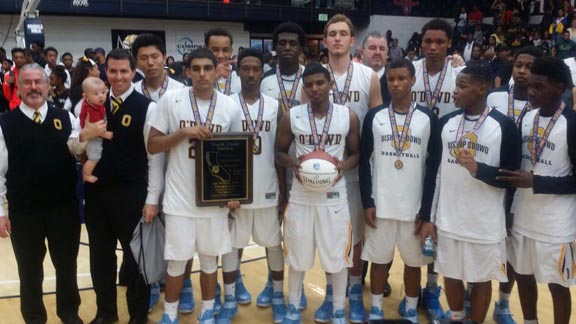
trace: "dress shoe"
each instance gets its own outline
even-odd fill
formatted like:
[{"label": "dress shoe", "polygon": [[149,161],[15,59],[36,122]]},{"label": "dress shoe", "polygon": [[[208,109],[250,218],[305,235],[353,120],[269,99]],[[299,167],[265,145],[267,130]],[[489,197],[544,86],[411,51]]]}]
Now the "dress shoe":
[{"label": "dress shoe", "polygon": [[118,322],[118,316],[107,317],[101,316],[97,316],[97,317],[93,319],[90,323],[91,324],[112,324]]},{"label": "dress shoe", "polygon": [[62,320],[63,323],[66,324],[84,324],[81,318],[76,315],[74,315]]},{"label": "dress shoe", "polygon": [[141,319],[131,318],[128,323],[131,324],[146,324],[148,322],[148,318]]}]

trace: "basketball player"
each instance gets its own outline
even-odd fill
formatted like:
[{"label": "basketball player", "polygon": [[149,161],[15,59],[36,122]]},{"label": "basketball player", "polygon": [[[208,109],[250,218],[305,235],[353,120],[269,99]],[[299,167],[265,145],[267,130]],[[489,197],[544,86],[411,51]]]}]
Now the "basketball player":
[{"label": "basketball player", "polygon": [[236,94],[240,92],[241,88],[240,80],[235,71],[232,70],[232,62],[231,58],[233,54],[233,39],[231,34],[226,30],[219,28],[214,28],[207,32],[204,39],[205,47],[211,51],[217,59],[218,64],[217,69],[217,80],[216,87],[218,91],[226,95]]},{"label": "basketball player", "polygon": [[[518,127],[522,118],[532,107],[528,100],[528,83],[530,76],[530,69],[535,59],[544,56],[540,48],[533,46],[527,46],[519,49],[514,56],[512,75],[513,82],[512,86],[505,86],[495,89],[488,95],[487,102],[487,106],[492,109],[496,109],[510,118],[515,122]],[[500,283],[499,298],[495,305],[493,315],[494,320],[500,324],[504,324],[515,323],[509,309],[509,300],[511,292],[515,282],[515,277],[508,263],[508,282],[504,282]],[[511,229],[512,223],[512,217],[508,213],[506,225],[508,233]],[[507,238],[507,247],[511,243]]]},{"label": "basketball player", "polygon": [[[308,101],[305,94],[302,90],[302,84],[301,77],[304,67],[299,64],[299,58],[306,43],[306,36],[304,31],[300,25],[292,22],[286,22],[279,25],[274,29],[273,36],[273,46],[278,56],[278,64],[265,74],[261,84],[261,93],[277,99],[282,113],[288,110],[292,107]],[[283,212],[287,201],[287,194],[291,187],[293,175],[291,171],[279,166],[280,170],[278,179],[280,187],[279,208],[279,212]],[[262,307],[267,307],[271,305],[273,292],[273,285],[270,271],[265,289],[259,295],[257,299],[257,306]],[[306,308],[307,304],[306,296],[303,290],[300,309]],[[289,151],[293,154],[293,148]]]},{"label": "basketball player", "polygon": [[428,109],[417,105],[411,101],[411,88],[415,81],[415,71],[411,62],[404,58],[390,62],[387,69],[387,82],[392,101],[389,106],[382,106],[369,111],[363,124],[360,166],[360,185],[366,225],[366,236],[361,259],[372,262],[370,280],[372,296],[372,304],[369,320],[382,320],[384,316],[382,309],[382,297],[396,246],[405,263],[404,272],[404,281],[406,297],[403,314],[404,318],[418,324],[417,304],[420,291],[421,267],[432,262],[432,258],[423,256],[419,238],[414,234],[415,222],[421,200],[425,171],[434,147],[429,140],[437,124],[437,116]]},{"label": "basketball player", "polygon": [[[338,104],[345,105],[355,112],[361,124],[369,108],[382,105],[380,82],[375,72],[368,67],[360,63],[352,62],[350,52],[354,44],[355,29],[349,18],[338,13],[328,21],[324,29],[324,42],[328,50],[329,62],[326,66],[330,73],[333,81],[331,88],[331,102]],[[361,202],[357,168],[346,173],[347,183],[347,192],[353,229],[354,259],[353,266],[350,270],[349,285],[350,319],[351,323],[364,323],[366,316],[366,312],[363,304],[361,278],[362,274],[361,247],[363,228],[363,210]],[[329,292],[327,298],[315,314],[315,320],[319,322],[328,322],[332,312]],[[330,284],[331,278],[327,274],[327,292],[331,290]]]},{"label": "basketball player", "polygon": [[[151,34],[146,33],[138,35],[132,44],[131,51],[135,57],[138,68],[144,73],[144,78],[134,84],[134,89],[145,96],[156,103],[168,90],[184,87],[183,84],[169,77],[167,71],[164,70],[164,65],[166,53],[165,46],[162,40],[158,36]],[[191,313],[195,308],[192,285],[190,278],[191,261],[187,266],[185,276],[184,287],[180,296],[179,311],[183,313]],[[158,153],[159,163],[156,163],[156,168],[149,166],[149,181],[155,183],[159,183],[161,193],[164,181],[165,153]],[[160,298],[160,285],[154,282],[151,287],[149,307],[149,311],[151,311]],[[158,195],[153,200],[147,203],[158,206],[160,198]]]},{"label": "basketball player", "polygon": [[235,284],[239,263],[239,257],[238,250],[247,246],[251,236],[258,245],[266,247],[268,266],[272,271],[273,287],[272,310],[275,323],[281,323],[286,314],[286,307],[284,302],[283,287],[284,263],[281,242],[280,224],[277,213],[279,190],[277,172],[274,161],[274,148],[279,111],[278,100],[260,93],[260,84],[263,74],[263,61],[261,52],[253,49],[245,49],[238,55],[238,74],[241,80],[242,89],[241,93],[231,96],[242,109],[243,113],[241,123],[243,132],[250,132],[254,138],[254,153],[253,160],[254,168],[257,172],[254,177],[254,197],[252,203],[232,212],[231,230],[232,246],[232,252],[225,254],[222,258],[225,297],[223,307],[217,318],[217,324],[228,324],[238,311],[236,299]]},{"label": "basketball player", "polygon": [[178,299],[183,283],[186,264],[197,251],[200,261],[201,274],[200,279],[202,295],[202,309],[198,319],[200,323],[214,323],[214,309],[216,282],[217,256],[231,251],[230,232],[222,229],[228,226],[228,210],[217,207],[197,207],[194,201],[195,193],[195,168],[194,145],[195,140],[210,137],[212,133],[234,131],[240,131],[241,110],[232,99],[220,93],[213,88],[216,77],[216,58],[209,50],[203,48],[193,51],[189,56],[188,73],[194,84],[193,88],[182,88],[171,90],[159,100],[157,113],[152,122],[148,148],[151,154],[168,151],[165,191],[163,202],[163,210],[166,215],[166,240],[165,257],[168,261],[168,274],[166,278],[164,315],[161,323],[166,324],[177,323]]},{"label": "basketball player", "polygon": [[[296,324],[303,323],[299,308],[304,273],[313,266],[316,246],[324,271],[332,275],[334,313],[329,315],[333,323],[346,324],[344,308],[347,282],[347,267],[351,266],[351,247],[350,218],[346,193],[346,179],[342,178],[343,173],[356,167],[359,159],[359,121],[356,113],[344,106],[330,103],[329,93],[331,86],[330,73],[323,67],[317,64],[309,64],[302,75],[303,88],[311,104],[297,106],[286,112],[282,118],[277,139],[277,162],[284,167],[293,169],[297,178],[300,165],[299,158],[316,150],[322,150],[341,161],[337,167],[339,174],[337,181],[328,192],[315,192],[304,187],[300,181],[294,181],[290,194],[289,203],[284,216],[285,257],[289,268],[289,308],[283,324]],[[292,142],[295,143],[296,157],[289,155],[288,151]],[[344,150],[348,154],[344,158]]]},{"label": "basketball player", "polygon": [[[520,136],[512,120],[496,110],[486,107],[486,99],[492,80],[488,70],[480,66],[468,66],[458,75],[454,92],[454,104],[462,109],[448,114],[440,119],[437,133],[432,138],[436,147],[436,153],[426,175],[422,206],[420,214],[424,223],[420,232],[422,242],[430,234],[437,243],[436,270],[445,277],[446,293],[450,310],[449,315],[451,320],[461,320],[466,317],[464,308],[465,292],[463,280],[471,284],[471,306],[470,319],[482,324],[488,311],[491,295],[491,280],[506,281],[505,213],[507,208],[504,203],[508,184],[497,179],[499,169],[516,170],[520,163]],[[429,221],[435,218],[435,225]]]},{"label": "basketball player", "polygon": [[519,124],[522,135],[522,165],[520,170],[514,169],[503,170],[500,179],[517,187],[514,199],[514,221],[509,252],[510,264],[514,267],[525,324],[538,323],[537,314],[538,291],[534,278],[540,283],[547,283],[552,296],[554,311],[554,324],[569,323],[571,314],[571,296],[569,288],[575,285],[574,269],[575,257],[576,221],[574,217],[576,209],[576,183],[574,175],[576,163],[576,113],[561,100],[561,93],[572,86],[568,67],[559,59],[547,57],[536,58],[532,66],[528,87],[530,101],[536,109],[526,113]]},{"label": "basketball player", "polygon": [[[424,54],[424,59],[414,62],[416,73],[416,82],[412,89],[412,100],[422,106],[429,108],[439,117],[456,110],[452,97],[455,86],[456,76],[465,66],[454,67],[456,58],[447,56],[447,52],[452,44],[453,29],[451,25],[442,19],[433,19],[422,27],[422,50]],[[441,290],[437,283],[439,277],[434,271],[434,263],[428,266],[427,284],[422,293],[422,302],[427,312],[428,318],[443,319],[444,312],[439,301]]]}]

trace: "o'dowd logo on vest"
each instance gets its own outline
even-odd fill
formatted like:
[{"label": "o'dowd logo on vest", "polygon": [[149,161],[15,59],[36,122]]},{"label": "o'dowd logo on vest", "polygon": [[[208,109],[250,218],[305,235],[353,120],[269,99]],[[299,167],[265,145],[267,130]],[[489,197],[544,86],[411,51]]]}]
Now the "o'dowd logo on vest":
[{"label": "o'dowd logo on vest", "polygon": [[54,127],[58,130],[62,130],[62,123],[60,119],[55,118],[53,121]]},{"label": "o'dowd logo on vest", "polygon": [[131,123],[131,116],[127,114],[123,115],[121,123],[124,127],[129,127]]}]

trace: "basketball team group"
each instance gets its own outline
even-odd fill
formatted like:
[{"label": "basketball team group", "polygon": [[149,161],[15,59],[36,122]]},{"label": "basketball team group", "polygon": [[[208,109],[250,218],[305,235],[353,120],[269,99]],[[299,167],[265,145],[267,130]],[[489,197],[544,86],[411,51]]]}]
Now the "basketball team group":
[{"label": "basketball team group", "polygon": [[[85,222],[90,244],[90,270],[96,298],[96,316],[90,324],[118,323],[116,246],[119,240],[123,249],[129,324],[144,324],[164,291],[162,324],[179,324],[178,313],[192,313],[196,307],[190,273],[195,255],[199,264],[201,301],[196,321],[201,324],[230,324],[252,297],[243,284],[240,263],[243,249],[251,242],[266,248],[268,280],[256,299],[258,307],[270,307],[269,322],[288,324],[304,323],[301,310],[307,307],[305,274],[314,267],[316,254],[326,279],[324,301],[314,314],[315,322],[341,324],[400,318],[419,324],[419,319],[485,322],[491,303],[493,280],[501,283],[491,316],[498,323],[538,323],[538,283],[547,284],[551,294],[554,316],[539,323],[569,324],[571,315],[571,288],[576,282],[576,116],[569,96],[573,87],[569,68],[559,59],[544,56],[539,47],[523,47],[514,52],[512,79],[508,85],[494,89],[492,73],[480,65],[467,65],[459,55],[448,56],[454,28],[444,20],[432,19],[422,27],[422,60],[412,61],[402,58],[388,62],[387,38],[375,30],[361,40],[355,39],[355,27],[347,17],[338,13],[325,24],[324,37],[329,63],[301,65],[299,59],[307,43],[304,29],[296,23],[284,22],[273,31],[273,46],[279,62],[265,73],[262,51],[244,48],[232,62],[233,40],[228,31],[217,28],[205,33],[205,47],[192,51],[185,61],[191,88],[172,78],[164,68],[166,50],[163,40],[152,34],[140,34],[131,45],[131,51],[115,48],[105,58],[107,85],[97,77],[88,76],[82,83],[82,101],[68,112],[48,102],[48,77],[41,66],[31,63],[18,68],[19,107],[0,115],[0,197],[8,200],[7,212],[0,208],[0,237],[11,237],[21,283],[21,310],[25,323],[46,323],[47,315],[42,300],[43,262],[47,244],[56,272],[56,312],[64,324],[84,323],[77,313],[80,305],[76,274],[80,226],[78,214],[76,156],[84,155]],[[253,137],[253,203],[228,202],[226,206],[198,207],[195,150],[198,141],[226,132],[244,132]],[[165,225],[166,278],[160,283],[146,282],[130,249],[131,236],[140,219],[152,223],[160,216]],[[400,256],[403,263],[403,298],[394,313],[383,313],[383,301],[394,256]],[[523,314],[510,313],[510,298],[519,299]],[[362,45],[362,63],[352,59],[351,51],[355,45]],[[143,72],[143,80],[132,83],[137,68]],[[364,289],[363,268],[368,266],[368,287]],[[439,300],[443,290],[449,309],[444,310]],[[423,266],[426,274],[425,287],[421,287]],[[223,280],[218,284],[219,261]],[[515,283],[519,294],[510,297]]]}]

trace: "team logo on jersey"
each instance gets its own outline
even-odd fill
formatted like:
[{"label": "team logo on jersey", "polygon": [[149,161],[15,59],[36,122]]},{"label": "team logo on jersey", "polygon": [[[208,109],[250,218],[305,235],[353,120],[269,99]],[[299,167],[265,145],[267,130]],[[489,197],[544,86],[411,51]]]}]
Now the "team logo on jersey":
[{"label": "team logo on jersey", "polygon": [[129,127],[131,123],[131,116],[127,114],[126,114],[122,116],[121,124],[125,127]]},{"label": "team logo on jersey", "polygon": [[62,130],[62,123],[60,119],[55,118],[53,121],[54,127],[58,130]]},{"label": "team logo on jersey", "polygon": [[[477,135],[475,133],[471,133],[466,135],[458,142],[453,142],[449,143],[450,155],[455,158],[457,156],[456,151],[460,149],[468,149],[469,153],[475,158],[479,144],[477,143],[478,139]],[[487,153],[487,147],[486,150]]]},{"label": "team logo on jersey", "polygon": [[[533,138],[533,128],[531,128],[529,136],[523,138],[523,142],[527,142],[529,152],[532,152],[534,144],[532,140]],[[539,142],[540,141],[545,133],[545,129],[542,127],[538,127],[538,134],[537,138]],[[555,149],[555,144],[548,141],[547,141],[544,146],[552,151],[556,150]]]},{"label": "team logo on jersey", "polygon": [[[406,136],[407,140],[403,142],[403,147],[398,150],[400,151],[407,151],[410,147],[410,145],[411,129],[409,128],[408,127]],[[398,129],[399,134],[403,134],[404,130],[404,125],[400,125],[399,124]],[[395,141],[392,141],[391,144],[392,148],[397,149]]]}]

